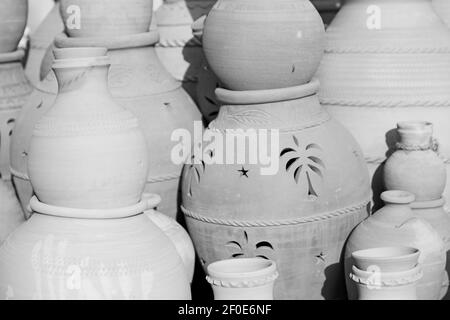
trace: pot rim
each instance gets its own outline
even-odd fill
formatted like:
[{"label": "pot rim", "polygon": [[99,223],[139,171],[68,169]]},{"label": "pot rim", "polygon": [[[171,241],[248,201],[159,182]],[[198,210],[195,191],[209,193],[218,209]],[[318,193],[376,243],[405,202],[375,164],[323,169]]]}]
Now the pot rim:
[{"label": "pot rim", "polygon": [[399,190],[387,190],[389,191],[385,191],[381,194],[381,198],[385,203],[392,204],[410,204],[415,201],[415,195],[407,191]]},{"label": "pot rim", "polygon": [[107,55],[107,49],[100,47],[75,47],[73,48],[54,48],[53,52],[55,59],[52,65],[52,69],[58,69],[71,68],[82,67],[99,66],[110,65],[110,59]]},{"label": "pot rim", "polygon": [[302,85],[283,88],[262,90],[253,90],[235,91],[222,88],[217,88],[215,92],[217,98],[222,102],[226,104],[237,105],[262,104],[292,100],[300,99],[306,97],[316,95],[320,86],[319,80],[315,78],[308,83]]},{"label": "pot rim", "polygon": [[441,197],[440,199],[425,201],[416,201],[412,202],[410,206],[411,206],[412,209],[428,209],[441,207],[445,205],[446,201],[444,197]]},{"label": "pot rim", "polygon": [[80,47],[105,47],[110,50],[116,49],[120,49],[151,46],[157,44],[159,41],[159,34],[157,30],[152,30],[144,33],[120,36],[112,37],[92,37],[72,38],[63,33],[57,35],[54,40],[54,44],[57,48]]},{"label": "pot rim", "polygon": [[156,208],[161,201],[161,196],[154,194],[144,193],[141,201],[136,204],[122,208],[106,209],[84,209],[55,206],[40,202],[36,196],[33,196],[30,201],[29,207],[30,211],[40,214],[59,217],[82,219],[115,219],[132,217],[143,213],[148,210]]},{"label": "pot rim", "polygon": [[352,266],[352,271],[349,275],[350,279],[357,283],[365,285],[376,286],[399,286],[411,284],[421,279],[423,275],[422,267],[418,264],[417,266],[409,270],[397,272],[380,272],[378,279],[374,278],[374,272],[364,271],[359,269],[355,266]]}]

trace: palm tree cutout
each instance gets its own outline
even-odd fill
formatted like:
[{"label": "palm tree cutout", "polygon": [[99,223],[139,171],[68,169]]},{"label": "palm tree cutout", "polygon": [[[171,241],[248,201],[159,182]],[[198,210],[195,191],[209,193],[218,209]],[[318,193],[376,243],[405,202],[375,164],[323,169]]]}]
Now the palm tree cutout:
[{"label": "palm tree cutout", "polygon": [[321,160],[322,154],[322,149],[317,144],[313,143],[309,144],[304,148],[301,147],[297,137],[292,136],[295,146],[294,148],[289,147],[282,150],[280,154],[280,158],[287,157],[288,159],[285,166],[287,172],[293,172],[293,176],[296,183],[302,186],[302,190],[305,190],[305,195],[311,198],[318,198],[320,191],[318,187],[322,185],[323,177],[323,170],[325,170],[325,163]]},{"label": "palm tree cutout", "polygon": [[248,233],[244,230],[244,241],[241,243],[237,241],[230,241],[224,246],[231,248],[233,252],[231,255],[231,258],[240,258],[245,257],[249,258],[254,257],[265,258],[263,259],[270,260],[264,252],[271,251],[275,251],[271,243],[267,241],[263,241],[257,242],[254,246],[249,240]]},{"label": "palm tree cutout", "polygon": [[197,184],[199,184],[201,180],[201,175],[205,172],[206,166],[205,162],[202,160],[200,160],[200,164],[196,163],[195,159],[196,161],[195,155],[191,157],[191,163],[188,167],[188,194],[191,198],[192,196],[192,190],[193,178],[195,177]]}]

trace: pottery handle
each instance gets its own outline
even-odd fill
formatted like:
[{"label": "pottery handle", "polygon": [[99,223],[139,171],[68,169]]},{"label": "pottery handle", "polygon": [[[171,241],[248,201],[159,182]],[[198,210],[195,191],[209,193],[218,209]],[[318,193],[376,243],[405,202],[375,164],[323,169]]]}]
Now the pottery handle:
[{"label": "pottery handle", "polygon": [[207,15],[203,15],[192,23],[191,28],[192,28],[192,32],[195,38],[201,42],[202,40],[203,33],[204,27],[204,23],[206,19]]}]

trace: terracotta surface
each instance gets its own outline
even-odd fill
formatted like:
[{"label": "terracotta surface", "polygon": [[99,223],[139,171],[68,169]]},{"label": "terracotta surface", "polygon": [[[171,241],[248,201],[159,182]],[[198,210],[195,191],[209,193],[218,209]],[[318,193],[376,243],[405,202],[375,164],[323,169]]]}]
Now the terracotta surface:
[{"label": "terracotta surface", "polygon": [[[404,191],[387,191],[382,194],[382,198],[387,205],[363,222],[353,231],[346,244],[345,263],[346,274],[350,274],[353,261],[351,256],[353,252],[359,250],[390,246],[408,246],[416,248],[421,252],[419,262],[422,268],[424,274],[418,284],[417,293],[419,299],[431,300],[435,300],[440,298],[445,275],[446,255],[444,242],[436,230],[427,221],[416,218],[411,209],[410,205],[414,200],[414,195]],[[357,296],[355,284],[348,277],[347,282],[347,289],[350,299],[356,299]]]},{"label": "terracotta surface", "polygon": [[63,31],[64,27],[59,12],[59,5],[57,2],[52,10],[51,10],[39,26],[30,36],[28,54],[25,67],[25,71],[27,76],[35,87],[47,74],[50,70],[53,58],[51,50],[52,44],[55,36]]},{"label": "terracotta surface", "polygon": [[446,25],[450,27],[450,2],[447,0],[431,0],[433,1],[433,5],[436,12],[442,19],[446,24]]}]

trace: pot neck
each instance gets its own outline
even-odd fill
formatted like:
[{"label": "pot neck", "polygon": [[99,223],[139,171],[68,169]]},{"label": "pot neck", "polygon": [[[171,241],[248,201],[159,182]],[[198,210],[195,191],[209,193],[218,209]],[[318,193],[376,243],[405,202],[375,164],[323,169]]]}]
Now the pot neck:
[{"label": "pot neck", "polygon": [[403,150],[427,150],[432,149],[433,145],[434,145],[432,136],[433,132],[433,128],[432,124],[428,122],[417,121],[415,122],[400,122],[397,126],[397,130],[400,140],[397,144],[397,148]]}]

